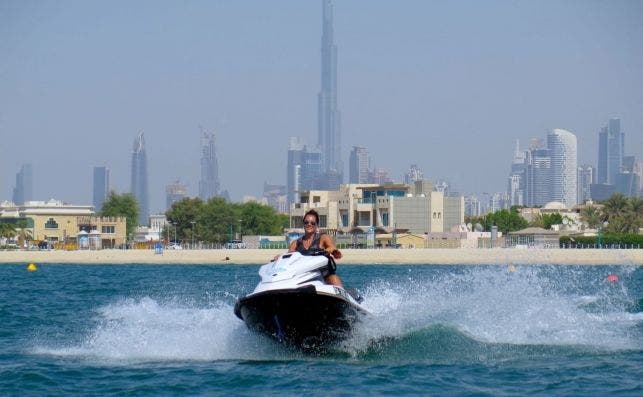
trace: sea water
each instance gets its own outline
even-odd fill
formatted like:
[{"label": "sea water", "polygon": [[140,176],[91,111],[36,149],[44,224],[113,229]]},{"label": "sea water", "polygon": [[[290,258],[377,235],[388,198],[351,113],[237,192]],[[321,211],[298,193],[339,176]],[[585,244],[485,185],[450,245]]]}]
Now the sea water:
[{"label": "sea water", "polygon": [[[366,306],[373,314],[357,325],[351,337],[324,354],[310,355],[288,349],[248,330],[233,313],[234,301],[252,290],[258,280],[258,266],[138,265],[41,265],[36,272],[28,272],[23,265],[0,265],[0,395],[122,395],[145,396],[170,395],[460,395],[643,395],[643,270],[641,266],[444,266],[398,265],[338,266],[346,285],[360,289]],[[606,281],[609,274],[618,275],[618,282]]]}]

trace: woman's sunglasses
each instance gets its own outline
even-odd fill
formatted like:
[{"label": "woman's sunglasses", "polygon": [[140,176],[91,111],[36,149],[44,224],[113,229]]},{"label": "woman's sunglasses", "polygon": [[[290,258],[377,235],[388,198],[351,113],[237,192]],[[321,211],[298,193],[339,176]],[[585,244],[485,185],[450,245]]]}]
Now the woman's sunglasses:
[{"label": "woman's sunglasses", "polygon": [[303,224],[306,225],[310,225],[314,226],[317,224],[313,221],[303,221]]}]

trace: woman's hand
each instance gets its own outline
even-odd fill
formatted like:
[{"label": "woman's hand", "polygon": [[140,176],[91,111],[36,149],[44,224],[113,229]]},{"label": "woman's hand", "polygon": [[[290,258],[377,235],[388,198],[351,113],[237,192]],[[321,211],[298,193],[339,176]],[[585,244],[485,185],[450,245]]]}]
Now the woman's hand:
[{"label": "woman's hand", "polygon": [[342,258],[342,254],[341,253],[338,249],[334,248],[328,248],[324,251],[326,251],[328,255],[330,255],[336,259],[340,259]]}]

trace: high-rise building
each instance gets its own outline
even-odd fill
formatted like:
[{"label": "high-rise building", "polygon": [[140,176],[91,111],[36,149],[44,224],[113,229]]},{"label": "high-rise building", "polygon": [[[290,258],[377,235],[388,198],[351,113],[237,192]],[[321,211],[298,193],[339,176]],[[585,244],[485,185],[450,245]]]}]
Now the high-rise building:
[{"label": "high-rise building", "polygon": [[607,126],[602,128],[599,134],[598,171],[598,184],[608,184],[615,185],[617,177],[621,170],[624,153],[624,134],[621,130],[620,125],[620,119],[614,118],[609,120]]},{"label": "high-rise building", "polygon": [[204,202],[218,195],[220,187],[218,169],[218,163],[216,153],[215,137],[213,133],[203,132],[201,142],[201,178],[199,184],[199,196]]},{"label": "high-rise building", "polygon": [[287,214],[290,211],[286,205],[286,186],[282,185],[275,185],[264,183],[263,197],[268,205],[274,209],[279,213]]},{"label": "high-rise building", "polygon": [[394,182],[393,178],[390,175],[389,171],[383,168],[376,167],[372,170],[370,178],[371,182],[371,183],[382,184],[389,184]]},{"label": "high-rise building", "polygon": [[[337,101],[337,48],[334,43],[333,24],[333,7],[330,0],[322,0],[323,15],[322,22],[321,57],[321,89],[318,95],[318,143],[322,152],[323,170],[328,179],[326,183],[329,189],[336,189],[343,181],[343,163],[341,157],[341,117]],[[330,185],[338,182],[337,186]]]},{"label": "high-rise building", "polygon": [[509,198],[509,202],[510,206],[516,205],[520,206],[524,206],[525,176],[525,170],[526,166],[525,162],[526,158],[526,153],[520,150],[519,142],[517,139],[516,143],[516,147],[512,161],[510,175],[508,179],[508,187],[507,191]]},{"label": "high-rise building", "polygon": [[28,201],[33,200],[33,169],[31,164],[27,163],[22,165],[20,171],[16,175],[16,182],[15,186],[13,190],[13,194],[12,201],[17,205],[21,205]]},{"label": "high-rise building", "polygon": [[109,192],[110,186],[110,172],[108,167],[104,166],[98,166],[93,168],[93,203],[94,209],[97,213],[101,211],[103,204],[107,197]]},{"label": "high-rise building", "polygon": [[549,189],[551,182],[551,162],[550,151],[547,149],[531,149],[526,152],[525,181],[525,186],[524,201],[525,205],[530,207],[543,205],[550,201]]},{"label": "high-rise building", "polygon": [[165,190],[166,192],[166,209],[170,209],[174,203],[178,202],[188,197],[187,185],[183,183],[182,184],[178,178],[174,183],[167,185]]},{"label": "high-rise building", "polygon": [[481,206],[479,199],[475,196],[465,196],[464,199],[465,216],[476,217],[482,215],[482,211]]},{"label": "high-rise building", "polygon": [[591,185],[595,183],[596,175],[594,167],[590,165],[581,165],[578,169],[578,199],[579,205],[587,201],[592,199],[591,194]]},{"label": "high-rise building", "polygon": [[323,174],[323,156],[321,150],[317,148],[309,148],[305,145],[302,155],[302,161],[300,165],[299,191],[308,190],[333,190],[328,187],[327,180],[327,174]]},{"label": "high-rise building", "polygon": [[424,180],[424,175],[420,168],[416,164],[412,164],[409,169],[405,175],[404,179],[404,183],[408,184],[412,184],[418,181]]},{"label": "high-rise building", "polygon": [[577,139],[575,135],[569,131],[562,129],[553,129],[547,136],[547,146],[550,151],[551,161],[551,170],[550,201],[555,201],[562,202],[567,208],[571,208],[577,204],[577,172],[578,168],[577,157]]},{"label": "high-rise building", "polygon": [[[531,148],[525,152],[524,163],[524,188],[523,201],[526,206],[540,206],[552,201],[562,202],[566,207],[571,208],[577,204],[578,190],[577,141],[574,133],[561,129],[553,129],[547,136],[547,147],[543,149],[542,144],[532,144]],[[519,181],[510,179],[510,188],[513,182],[516,186],[520,186]],[[517,166],[512,173],[521,177]],[[515,198],[509,197],[513,206],[516,202]]]},{"label": "high-rise building", "polygon": [[299,198],[298,193],[300,191],[301,165],[303,161],[304,144],[302,139],[298,137],[290,137],[288,150],[287,169],[287,199],[288,205],[298,202]]},{"label": "high-rise building", "polygon": [[616,191],[630,197],[638,197],[641,189],[641,182],[642,168],[641,163],[637,160],[635,156],[623,156],[622,168],[617,177],[615,185],[616,185]]},{"label": "high-rise building", "polygon": [[147,225],[149,220],[149,202],[148,183],[147,162],[144,137],[142,131],[134,141],[133,146],[131,168],[131,192],[139,204],[139,214],[138,225]]},{"label": "high-rise building", "polygon": [[349,163],[349,183],[358,184],[369,182],[370,164],[369,152],[367,148],[356,146],[354,146],[350,154]]}]

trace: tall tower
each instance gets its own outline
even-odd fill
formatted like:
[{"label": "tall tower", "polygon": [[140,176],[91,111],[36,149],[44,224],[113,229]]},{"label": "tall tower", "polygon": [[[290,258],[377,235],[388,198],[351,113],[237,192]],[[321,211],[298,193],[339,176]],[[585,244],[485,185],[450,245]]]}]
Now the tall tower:
[{"label": "tall tower", "polygon": [[131,168],[131,192],[136,199],[139,205],[139,214],[138,225],[147,225],[149,220],[149,204],[148,183],[147,162],[144,137],[142,131],[134,141],[133,146]]},{"label": "tall tower", "polygon": [[[343,182],[343,164],[341,158],[341,116],[337,106],[337,48],[334,43],[333,32],[333,7],[330,0],[322,0],[323,11],[321,47],[321,89],[318,95],[318,143],[322,151],[323,169],[329,182],[333,180],[340,184]],[[328,189],[334,189],[338,186],[327,186]]]},{"label": "tall tower", "polygon": [[349,183],[358,184],[369,183],[370,165],[369,152],[367,148],[354,146],[350,154],[349,163]]},{"label": "tall tower", "polygon": [[617,177],[621,170],[624,153],[624,133],[621,132],[620,125],[620,119],[614,118],[609,120],[607,126],[602,128],[599,135],[598,172],[598,183],[615,185]]},{"label": "tall tower", "polygon": [[551,181],[550,200],[564,203],[568,209],[577,204],[577,175],[578,170],[577,155],[577,137],[572,133],[563,129],[555,129],[547,135],[547,145],[550,150],[551,162]]},{"label": "tall tower", "polygon": [[93,204],[95,212],[100,212],[103,204],[106,199],[109,192],[109,180],[110,174],[109,169],[105,166],[99,166],[93,168]]},{"label": "tall tower", "polygon": [[578,188],[577,198],[580,205],[591,199],[591,185],[595,182],[596,176],[594,167],[590,165],[581,165],[578,169],[578,183],[577,190]]},{"label": "tall tower", "polygon": [[33,200],[33,170],[31,164],[27,163],[28,164],[23,164],[20,170],[16,175],[16,184],[13,193],[12,201],[17,205],[21,205],[28,201]]},{"label": "tall tower", "polygon": [[526,162],[526,153],[520,150],[519,141],[517,140],[511,167],[510,175],[508,181],[508,188],[507,192],[509,196],[509,205],[524,205],[525,178]]},{"label": "tall tower", "polygon": [[421,181],[424,180],[424,175],[420,168],[416,164],[412,164],[407,172],[404,177],[404,182],[407,184],[413,184],[417,181]]},{"label": "tall tower", "polygon": [[202,151],[201,158],[201,178],[199,184],[199,196],[204,202],[218,195],[220,186],[218,170],[218,161],[216,155],[215,137],[213,133],[203,132],[201,142]]},{"label": "tall tower", "polygon": [[174,203],[178,202],[188,197],[187,192],[187,187],[183,182],[182,184],[178,178],[175,182],[166,186],[166,210],[170,209]]},{"label": "tall tower", "polygon": [[301,177],[301,167],[303,160],[303,155],[305,146],[302,139],[298,137],[290,137],[289,141],[287,165],[287,200],[288,206],[299,201],[298,193],[300,189]]}]

